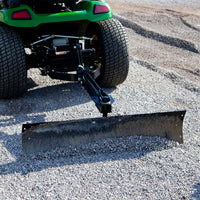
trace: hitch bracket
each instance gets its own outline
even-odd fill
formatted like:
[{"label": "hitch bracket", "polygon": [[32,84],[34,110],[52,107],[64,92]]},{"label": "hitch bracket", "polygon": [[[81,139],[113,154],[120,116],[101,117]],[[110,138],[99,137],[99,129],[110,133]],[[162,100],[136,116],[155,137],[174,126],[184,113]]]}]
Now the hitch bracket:
[{"label": "hitch bracket", "polygon": [[82,55],[81,48],[79,44],[77,44],[73,47],[77,50],[78,62],[79,63],[77,72],[78,76],[78,80],[81,84],[86,89],[89,94],[91,98],[95,103],[96,106],[100,112],[101,113],[103,114],[103,117],[107,117],[109,112],[110,114],[112,111],[112,104],[114,101],[114,99],[103,90],[98,84],[93,77],[91,72],[90,69],[84,67],[84,65]]}]

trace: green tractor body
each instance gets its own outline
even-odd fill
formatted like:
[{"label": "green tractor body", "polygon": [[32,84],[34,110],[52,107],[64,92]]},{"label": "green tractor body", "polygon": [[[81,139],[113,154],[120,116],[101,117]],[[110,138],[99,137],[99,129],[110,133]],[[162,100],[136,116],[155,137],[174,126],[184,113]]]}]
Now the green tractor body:
[{"label": "green tractor body", "polygon": [[82,1],[75,5],[72,11],[63,12],[55,13],[44,13],[46,14],[41,13],[37,14],[27,5],[23,5],[23,4],[17,7],[8,9],[6,8],[0,10],[0,22],[13,27],[23,27],[27,28],[36,27],[42,24],[53,23],[67,22],[78,21],[84,21],[95,22],[105,20],[112,18],[113,15],[110,7],[108,3],[96,1]]}]

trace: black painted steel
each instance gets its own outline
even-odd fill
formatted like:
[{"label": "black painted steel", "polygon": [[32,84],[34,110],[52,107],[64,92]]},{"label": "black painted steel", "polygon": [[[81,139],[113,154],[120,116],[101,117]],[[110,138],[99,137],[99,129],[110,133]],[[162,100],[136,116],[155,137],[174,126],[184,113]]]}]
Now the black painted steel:
[{"label": "black painted steel", "polygon": [[93,77],[89,69],[84,67],[83,58],[81,49],[80,45],[77,44],[76,46],[78,58],[79,66],[79,68],[77,72],[78,74],[78,79],[88,92],[90,96],[95,103],[96,106],[100,112],[101,113],[103,114],[103,117],[107,117],[108,113],[111,113],[112,111],[112,104],[114,101],[114,99],[103,90],[98,84]]},{"label": "black painted steel", "polygon": [[98,118],[86,119],[74,120],[59,122],[52,122],[32,124],[23,124],[22,143],[23,151],[25,154],[49,151],[58,147],[67,147],[71,145],[78,145],[91,142],[94,142],[102,139],[137,135],[166,137],[167,138],[178,142],[183,144],[183,131],[182,133],[183,122],[186,111],[177,111],[173,112],[169,112],[148,114],[132,115],[122,116],[118,116],[106,118]]}]

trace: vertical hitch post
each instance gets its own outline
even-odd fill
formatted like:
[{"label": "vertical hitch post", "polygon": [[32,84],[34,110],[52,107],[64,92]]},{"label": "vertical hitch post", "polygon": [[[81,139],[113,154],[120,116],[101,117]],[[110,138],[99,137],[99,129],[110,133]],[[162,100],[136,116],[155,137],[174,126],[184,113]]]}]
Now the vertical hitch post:
[{"label": "vertical hitch post", "polygon": [[100,87],[91,74],[90,70],[89,69],[84,67],[84,65],[82,55],[81,48],[79,44],[78,44],[73,47],[77,50],[78,63],[79,63],[77,72],[78,76],[78,81],[82,84],[89,94],[92,99],[95,103],[96,106],[100,112],[101,113],[103,114],[103,117],[107,117],[109,115],[107,114],[112,112],[112,104],[114,101],[114,99],[109,95]]}]

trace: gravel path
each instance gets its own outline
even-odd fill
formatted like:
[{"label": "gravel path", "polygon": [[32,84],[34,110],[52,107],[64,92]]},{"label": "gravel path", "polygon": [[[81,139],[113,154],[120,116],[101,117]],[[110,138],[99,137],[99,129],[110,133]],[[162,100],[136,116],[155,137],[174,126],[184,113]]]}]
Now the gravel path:
[{"label": "gravel path", "polygon": [[[59,81],[53,81],[49,78],[40,76],[37,69],[29,70],[29,90],[23,97],[13,100],[0,100],[0,199],[39,199],[112,199],[174,199],[181,200],[188,199],[200,200],[200,100],[199,83],[169,67],[164,68],[162,64],[166,62],[164,56],[171,58],[169,52],[179,55],[189,56],[192,63],[199,55],[164,44],[159,44],[157,41],[138,36],[132,30],[127,28],[127,32],[129,36],[131,53],[130,62],[130,71],[127,80],[121,85],[115,88],[106,90],[114,97],[115,101],[112,115],[135,114],[187,109],[183,127],[184,137],[184,145],[156,137],[133,137],[103,140],[96,143],[63,149],[58,149],[50,153],[42,154],[36,157],[33,154],[30,158],[23,157],[21,149],[21,124],[28,122],[48,121],[96,117],[100,116],[89,96],[78,84]],[[144,51],[153,47],[161,62],[150,59],[150,55]],[[186,86],[195,86],[196,90],[192,90]],[[158,54],[159,47],[162,57]],[[186,62],[181,58],[181,62]],[[176,60],[176,64],[181,64]],[[141,43],[141,49],[138,48]]]}]

